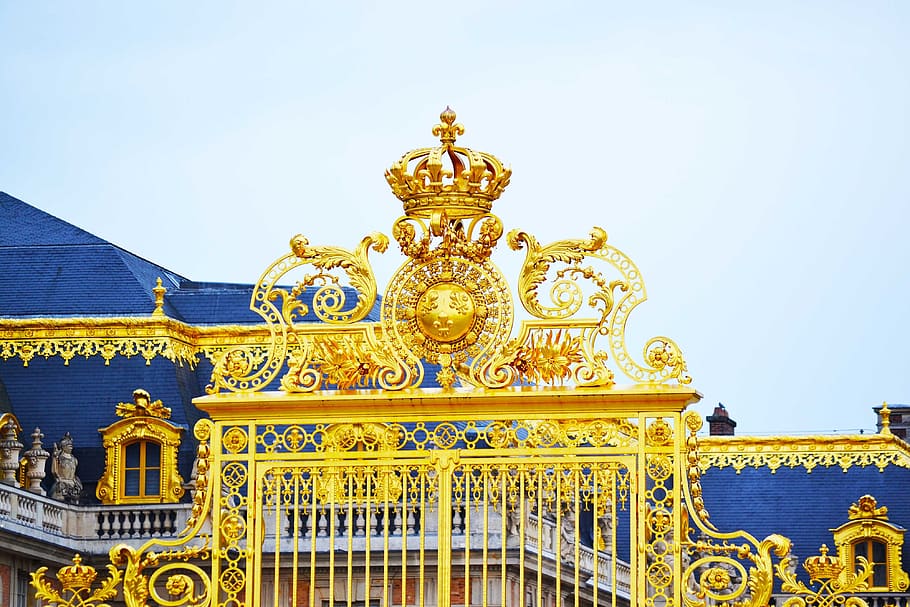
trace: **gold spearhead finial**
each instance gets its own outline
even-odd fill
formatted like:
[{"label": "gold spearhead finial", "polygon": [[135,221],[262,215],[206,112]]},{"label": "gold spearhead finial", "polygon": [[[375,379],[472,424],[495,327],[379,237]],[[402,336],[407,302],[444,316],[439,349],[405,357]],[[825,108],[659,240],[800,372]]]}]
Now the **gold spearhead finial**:
[{"label": "gold spearhead finial", "polygon": [[440,141],[445,145],[449,145],[453,144],[458,136],[463,135],[465,131],[463,125],[459,123],[455,124],[456,114],[448,105],[445,110],[440,115],[440,120],[443,122],[434,126],[432,132],[434,136],[440,137]]}]

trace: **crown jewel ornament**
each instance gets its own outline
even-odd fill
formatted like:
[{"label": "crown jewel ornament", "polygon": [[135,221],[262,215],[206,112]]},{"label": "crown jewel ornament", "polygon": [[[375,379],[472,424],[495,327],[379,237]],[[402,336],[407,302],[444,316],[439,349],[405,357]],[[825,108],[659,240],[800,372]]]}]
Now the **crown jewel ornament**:
[{"label": "crown jewel ornament", "polygon": [[455,122],[456,113],[447,107],[440,115],[441,124],[434,125],[432,134],[440,138],[441,145],[433,148],[420,148],[407,152],[386,171],[386,178],[395,196],[403,202],[405,214],[410,217],[430,218],[436,212],[444,211],[451,220],[478,216],[491,211],[492,204],[509,184],[511,169],[505,168],[499,159],[490,154],[455,145],[456,138],[465,132],[463,125]]}]

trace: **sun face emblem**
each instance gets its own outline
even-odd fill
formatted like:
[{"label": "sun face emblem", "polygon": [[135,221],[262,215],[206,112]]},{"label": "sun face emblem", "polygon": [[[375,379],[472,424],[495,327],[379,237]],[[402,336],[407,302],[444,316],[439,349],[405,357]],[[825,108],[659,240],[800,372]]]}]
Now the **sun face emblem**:
[{"label": "sun face emblem", "polygon": [[436,341],[447,343],[454,342],[466,335],[472,325],[475,314],[474,302],[469,293],[460,285],[453,283],[439,283],[427,289],[418,300],[417,317],[418,323],[423,333]]}]

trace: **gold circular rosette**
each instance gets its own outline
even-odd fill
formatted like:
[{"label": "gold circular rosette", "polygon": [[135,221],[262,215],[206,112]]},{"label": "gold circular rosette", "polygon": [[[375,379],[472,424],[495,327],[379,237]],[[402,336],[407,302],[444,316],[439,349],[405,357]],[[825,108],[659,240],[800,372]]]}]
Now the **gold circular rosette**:
[{"label": "gold circular rosette", "polygon": [[404,355],[415,357],[440,367],[435,379],[443,387],[451,387],[459,373],[473,360],[489,351],[493,345],[506,339],[512,327],[512,303],[509,288],[498,269],[487,261],[478,262],[458,256],[434,258],[428,261],[414,260],[403,265],[393,277],[383,302],[383,326],[398,350]]}]

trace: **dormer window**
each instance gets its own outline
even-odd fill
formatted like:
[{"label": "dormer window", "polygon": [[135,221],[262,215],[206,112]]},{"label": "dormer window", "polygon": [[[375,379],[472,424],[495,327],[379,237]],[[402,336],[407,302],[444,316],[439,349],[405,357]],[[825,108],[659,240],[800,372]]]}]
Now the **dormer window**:
[{"label": "dormer window", "polygon": [[907,573],[903,571],[902,556],[902,549],[906,530],[888,521],[887,507],[878,505],[875,498],[870,495],[864,495],[848,509],[848,522],[832,530],[839,557],[845,573],[855,573],[861,569],[861,559],[865,559],[872,567],[872,573],[867,582],[869,591],[878,592],[905,592],[910,584]]},{"label": "dormer window", "polygon": [[117,404],[116,414],[124,418],[105,428],[99,430],[103,435],[103,443],[106,450],[106,462],[105,471],[97,486],[96,495],[104,504],[159,503],[171,503],[179,501],[184,492],[182,487],[183,481],[177,470],[177,454],[184,429],[169,423],[170,409],[163,406],[160,400],[152,401],[146,391],[138,389],[133,393],[134,402]]}]

